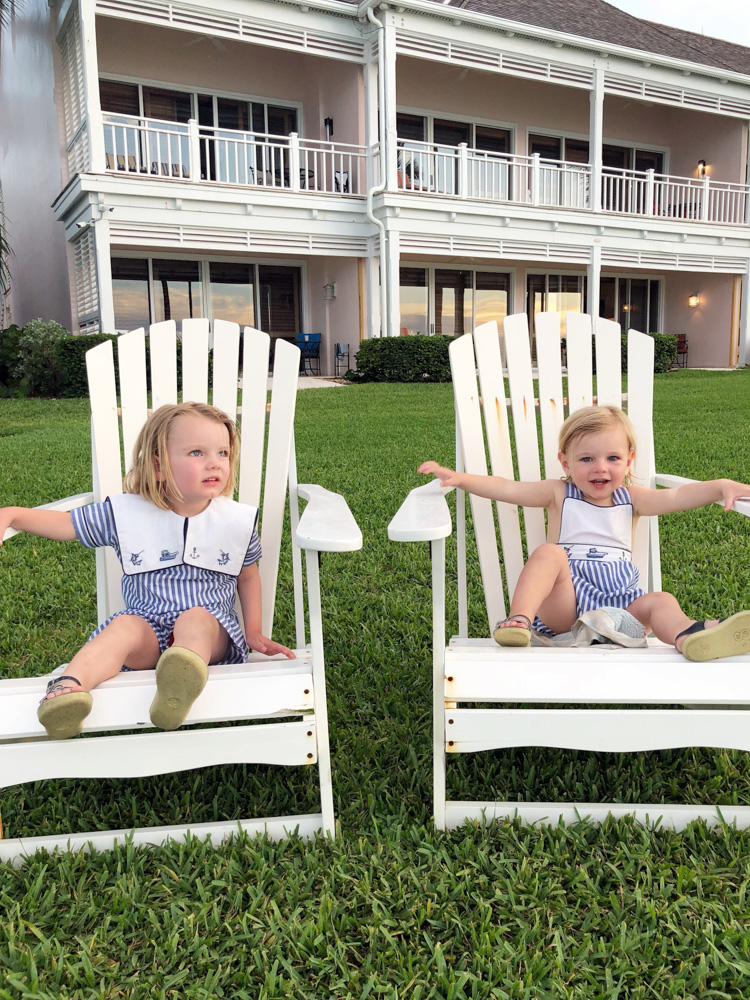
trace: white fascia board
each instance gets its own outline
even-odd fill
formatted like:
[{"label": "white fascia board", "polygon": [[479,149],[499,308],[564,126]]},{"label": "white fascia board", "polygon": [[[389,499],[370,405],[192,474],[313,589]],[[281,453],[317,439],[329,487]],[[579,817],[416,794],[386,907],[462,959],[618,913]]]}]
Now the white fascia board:
[{"label": "white fascia board", "polygon": [[[750,75],[664,55],[569,33],[561,32],[522,22],[515,21],[449,6],[445,6],[424,0],[399,0],[399,10],[407,10],[451,23],[453,30],[460,25],[453,25],[453,20],[458,20],[463,24],[476,26],[496,32],[510,32],[517,35],[589,51],[595,56],[618,56],[628,61],[647,62],[654,66],[658,66],[720,80],[726,79],[746,86],[750,85]],[[358,8],[359,15],[366,17],[367,8],[376,9],[383,6],[379,0],[366,0]],[[385,4],[387,10],[393,6]]]}]

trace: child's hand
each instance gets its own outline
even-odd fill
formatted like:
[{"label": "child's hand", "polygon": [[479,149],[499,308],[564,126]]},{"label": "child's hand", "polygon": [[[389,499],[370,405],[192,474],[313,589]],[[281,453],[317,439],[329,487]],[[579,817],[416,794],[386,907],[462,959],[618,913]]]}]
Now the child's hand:
[{"label": "child's hand", "polygon": [[460,474],[446,467],[442,467],[433,461],[428,461],[419,465],[418,472],[427,475],[431,474],[440,479],[440,484],[444,487],[459,486]]},{"label": "child's hand", "polygon": [[295,653],[290,649],[264,636],[259,632],[249,632],[246,637],[247,642],[249,647],[253,650],[268,656],[279,654],[283,654],[290,659],[296,659]]},{"label": "child's hand", "polygon": [[720,480],[720,483],[725,512],[730,511],[735,501],[739,499],[750,499],[750,485],[728,480]]}]

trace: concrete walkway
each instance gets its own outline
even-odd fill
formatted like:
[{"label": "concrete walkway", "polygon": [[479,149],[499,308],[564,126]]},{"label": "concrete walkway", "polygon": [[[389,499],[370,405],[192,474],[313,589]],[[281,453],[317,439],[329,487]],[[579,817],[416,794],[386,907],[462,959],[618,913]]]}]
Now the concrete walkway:
[{"label": "concrete walkway", "polygon": [[[311,376],[300,376],[298,380],[298,389],[326,388],[327,387],[343,387],[351,384],[332,377],[328,378]],[[267,382],[267,389],[272,389],[273,379],[269,375]]]}]

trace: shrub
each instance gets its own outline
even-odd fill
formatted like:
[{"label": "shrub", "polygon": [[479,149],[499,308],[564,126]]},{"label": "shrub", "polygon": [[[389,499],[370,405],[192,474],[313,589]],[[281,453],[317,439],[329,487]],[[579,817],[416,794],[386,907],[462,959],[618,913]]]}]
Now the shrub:
[{"label": "shrub", "polygon": [[29,395],[28,381],[17,377],[14,373],[19,354],[19,342],[23,331],[16,325],[12,325],[0,331],[0,397]]},{"label": "shrub", "polygon": [[362,341],[356,356],[357,371],[347,372],[347,378],[358,381],[369,382],[450,382],[451,378],[448,348],[453,338],[440,335],[433,336],[415,335],[417,336],[375,338]]},{"label": "shrub", "polygon": [[57,322],[38,319],[31,321],[24,326],[18,341],[18,357],[11,376],[21,381],[26,380],[29,392],[33,395],[44,396],[55,396],[59,393],[62,383],[62,375],[57,357],[57,346],[63,338],[69,336],[68,331]]},{"label": "shrub", "polygon": [[101,333],[93,333],[77,336],[67,336],[59,341],[56,347],[57,364],[61,373],[60,396],[68,398],[81,398],[89,396],[85,358],[86,352],[101,343],[107,341],[117,342],[117,336]]},{"label": "shrub", "polygon": [[[671,334],[651,333],[647,334],[654,339],[654,373],[665,373],[671,370],[677,358],[677,335]],[[627,356],[627,333],[621,333],[621,369],[623,373],[627,372],[628,361]],[[592,350],[594,370],[596,370],[596,352],[595,343],[592,338]],[[563,337],[561,341],[563,360],[566,355],[566,341]]]}]

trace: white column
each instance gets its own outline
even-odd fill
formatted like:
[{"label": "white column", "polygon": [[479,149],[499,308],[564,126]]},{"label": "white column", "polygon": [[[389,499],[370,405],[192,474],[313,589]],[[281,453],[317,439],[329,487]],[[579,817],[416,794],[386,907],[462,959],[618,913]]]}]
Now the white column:
[{"label": "white column", "polygon": [[112,282],[109,222],[107,218],[102,218],[94,224],[94,235],[97,281],[99,304],[99,318],[100,330],[105,333],[115,333],[115,321]]},{"label": "white column", "polygon": [[[742,366],[750,364],[750,275],[747,270],[742,276],[742,285],[740,315],[739,333],[738,366]],[[750,269],[750,261],[748,261],[748,266]]]},{"label": "white column", "polygon": [[95,0],[79,0],[83,83],[89,144],[89,169],[93,172],[102,174],[105,170],[105,152],[99,91],[98,64],[95,19]]},{"label": "white column", "polygon": [[601,244],[596,242],[592,245],[590,258],[587,268],[587,284],[588,314],[595,318],[599,317],[600,283],[601,261]]},{"label": "white column", "polygon": [[364,67],[364,84],[365,144],[367,152],[366,161],[366,186],[368,190],[376,185],[382,179],[376,175],[372,153],[373,148],[378,142],[378,70],[377,57],[373,57],[374,44],[369,43],[367,47],[368,53],[368,60]]},{"label": "white column", "polygon": [[375,255],[365,260],[366,299],[367,305],[367,338],[380,337],[381,329],[380,290],[380,263],[379,256]]},{"label": "white column", "polygon": [[589,159],[591,166],[591,207],[594,212],[600,212],[602,207],[601,193],[602,183],[603,110],[604,100],[604,70],[599,68],[594,70],[594,85],[590,95],[589,153]]},{"label": "white column", "polygon": [[388,190],[397,190],[397,136],[396,113],[396,29],[395,25],[396,17],[393,13],[389,12],[385,16],[385,26],[382,36],[384,48],[384,103],[385,133],[385,156],[387,164]]},{"label": "white column", "polygon": [[400,307],[399,284],[400,249],[400,235],[398,231],[391,231],[387,233],[386,256],[386,268],[387,272],[385,277],[387,284],[388,315],[383,333],[388,336],[398,336],[400,332]]}]

